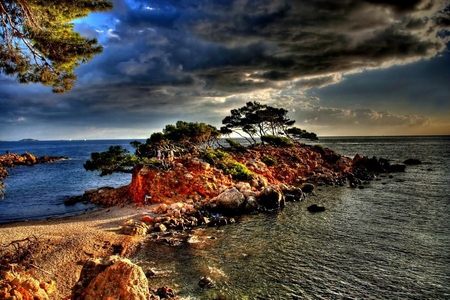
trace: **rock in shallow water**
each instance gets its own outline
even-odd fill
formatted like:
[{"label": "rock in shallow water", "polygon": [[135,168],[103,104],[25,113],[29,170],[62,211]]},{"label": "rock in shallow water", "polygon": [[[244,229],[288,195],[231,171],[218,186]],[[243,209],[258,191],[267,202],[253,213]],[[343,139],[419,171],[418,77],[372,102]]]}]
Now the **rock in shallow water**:
[{"label": "rock in shallow water", "polygon": [[214,281],[209,277],[202,277],[199,281],[198,285],[202,288],[209,288],[214,287]]},{"label": "rock in shallow water", "polygon": [[316,205],[318,204],[314,204],[308,207],[307,208],[308,211],[311,212],[321,212],[325,211],[325,207],[321,206]]}]

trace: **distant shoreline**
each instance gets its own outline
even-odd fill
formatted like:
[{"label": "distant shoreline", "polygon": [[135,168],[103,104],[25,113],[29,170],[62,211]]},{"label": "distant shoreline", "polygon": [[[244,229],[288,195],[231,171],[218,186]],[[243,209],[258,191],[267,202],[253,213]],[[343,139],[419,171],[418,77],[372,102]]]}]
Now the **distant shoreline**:
[{"label": "distant shoreline", "polygon": [[[109,138],[98,138],[86,139],[82,138],[70,139],[33,139],[27,140],[29,139],[15,140],[0,140],[0,142],[26,142],[30,141],[37,142],[67,142],[71,141],[75,142],[80,141],[114,141],[139,140],[144,141],[148,138],[140,137],[135,138],[115,138],[117,139]],[[320,139],[348,138],[410,138],[433,137],[450,137],[450,134],[428,134],[426,135],[368,135],[362,136],[358,135],[352,136],[345,135],[339,136],[318,136],[319,140],[318,143],[320,143]],[[232,137],[230,138],[234,139],[242,139],[238,136]]]}]

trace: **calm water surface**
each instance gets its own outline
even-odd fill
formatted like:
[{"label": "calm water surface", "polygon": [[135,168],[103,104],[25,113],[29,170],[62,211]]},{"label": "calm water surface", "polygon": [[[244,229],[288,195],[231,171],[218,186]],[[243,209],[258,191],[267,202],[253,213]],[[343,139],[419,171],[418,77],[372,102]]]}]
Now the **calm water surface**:
[{"label": "calm water surface", "polygon": [[[144,267],[151,267],[158,275],[150,280],[150,285],[155,288],[164,285],[172,286],[180,297],[191,299],[450,299],[450,137],[383,137],[353,138],[322,138],[318,143],[351,157],[356,153],[387,158],[399,162],[411,157],[420,159],[424,164],[416,166],[408,166],[406,172],[394,174],[394,178],[382,177],[364,189],[324,188],[302,203],[289,203],[284,210],[275,213],[244,216],[235,224],[218,228],[198,228],[191,233],[203,242],[173,247],[157,244],[149,240],[144,243],[135,260]],[[81,167],[91,152],[107,150],[110,145],[120,145],[131,150],[129,141],[0,142],[0,153],[7,151],[22,153],[26,151],[39,155],[67,155],[71,159],[55,163],[13,168],[7,181],[7,195],[0,203],[0,222],[61,216],[85,211],[89,206],[64,206],[64,196],[79,195],[88,189],[104,186],[118,186],[128,184],[131,175],[117,175],[100,178],[97,173],[87,172]],[[201,276],[210,276],[216,283],[215,289],[201,290],[197,284]],[[312,214],[306,211],[306,207],[314,202],[323,205],[327,208],[324,213]]]},{"label": "calm water surface", "polygon": [[[188,244],[178,247],[172,247],[146,241],[135,260],[144,266],[153,268],[159,274],[149,282],[155,287],[165,284],[175,287],[181,297],[192,299],[450,299],[450,177],[450,137],[430,137],[384,138],[329,138],[320,140],[321,144],[349,156],[359,153],[384,157],[400,162],[411,157],[422,160],[422,165],[408,167],[405,173],[394,174],[393,178],[385,177],[373,182],[364,189],[324,188],[314,196],[301,203],[291,203],[283,210],[277,213],[243,216],[236,224],[218,228],[204,228],[195,230],[192,235],[207,237],[212,236],[216,239],[204,238],[202,243]],[[201,276],[210,276],[216,283],[216,287],[208,290],[201,290],[197,284]],[[307,212],[306,207],[313,203],[320,203],[328,208],[325,212],[317,214]]]},{"label": "calm water surface", "polygon": [[0,223],[15,221],[45,219],[82,213],[97,207],[91,204],[86,205],[81,203],[68,206],[64,205],[64,201],[67,196],[74,196],[81,195],[87,190],[107,186],[117,187],[128,184],[131,180],[131,174],[114,174],[110,176],[100,177],[98,172],[88,172],[84,169],[83,165],[92,152],[98,152],[107,151],[110,145],[120,145],[132,152],[133,150],[130,144],[130,140],[120,140],[86,141],[45,141],[23,142],[0,142],[0,152],[3,156],[7,149],[12,153],[22,154],[26,152],[39,156],[47,155],[54,156],[68,156],[69,159],[47,164],[39,164],[31,166],[18,166],[9,171],[9,177],[3,181],[6,185],[6,195],[2,201],[0,197]]}]

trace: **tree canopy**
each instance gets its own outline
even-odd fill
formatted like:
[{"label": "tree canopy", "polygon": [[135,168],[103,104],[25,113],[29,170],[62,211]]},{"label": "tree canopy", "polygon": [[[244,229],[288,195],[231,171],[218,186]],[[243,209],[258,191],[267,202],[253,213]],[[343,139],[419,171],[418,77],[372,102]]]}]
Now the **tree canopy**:
[{"label": "tree canopy", "polygon": [[[135,150],[135,154],[130,154],[120,146],[111,146],[108,151],[100,153],[91,153],[91,159],[84,164],[84,169],[92,171],[99,170],[103,176],[115,172],[129,172],[135,167],[140,165],[149,164],[167,169],[171,166],[162,159],[156,157],[158,152],[164,152],[193,153],[202,152],[204,158],[235,178],[246,179],[251,178],[252,174],[245,166],[238,163],[214,147],[221,146],[218,142],[222,134],[229,134],[242,131],[250,136],[246,139],[254,146],[258,137],[264,145],[264,143],[277,147],[287,147],[294,146],[294,142],[303,139],[317,139],[316,134],[291,126],[296,122],[287,117],[288,110],[281,108],[275,108],[255,102],[248,102],[244,107],[232,110],[230,115],[223,120],[224,125],[220,131],[215,127],[205,123],[178,121],[174,124],[167,124],[161,132],[155,132],[143,143],[136,141],[130,143]],[[247,148],[231,139],[226,139],[231,149],[240,152],[248,152]]]},{"label": "tree canopy", "polygon": [[137,157],[133,155],[128,153],[128,150],[124,149],[120,146],[110,146],[108,150],[100,153],[96,152],[91,153],[91,157],[83,166],[86,170],[93,171],[101,171],[100,176],[109,175],[115,172],[129,173],[138,162]]},{"label": "tree canopy", "polygon": [[76,1],[60,0],[1,0],[0,5],[0,72],[11,76],[15,75],[20,83],[40,83],[47,86],[52,86],[53,91],[57,93],[63,93],[72,89],[76,81],[75,68],[81,64],[90,61],[94,55],[101,53],[103,49],[96,39],[87,38],[74,31],[74,25],[70,22],[75,19],[87,16],[91,12],[97,12],[106,11],[112,8],[112,3],[105,0],[80,0]]},{"label": "tree canopy", "polygon": [[215,127],[206,123],[177,121],[175,125],[171,124],[166,125],[162,132],[155,132],[148,138],[145,144],[140,143],[136,141],[131,144],[136,150],[136,155],[147,157],[155,156],[157,149],[163,150],[161,149],[177,148],[188,151],[195,150],[204,149],[213,147],[220,137],[221,135],[220,131]]},{"label": "tree canopy", "polygon": [[[310,137],[318,137],[313,133],[309,134],[305,131],[300,131],[304,135],[296,135],[297,131],[293,131],[296,127],[290,127],[296,122],[287,116],[288,112],[286,109],[273,107],[254,101],[255,102],[247,102],[246,105],[240,108],[231,110],[231,114],[222,120],[223,127],[220,130],[222,134],[231,135],[229,134],[236,133],[246,139],[251,145],[255,145],[258,137],[264,142],[265,140],[260,138],[267,136],[273,136],[286,135],[287,137],[295,140],[301,138],[310,139]],[[294,134],[291,137],[288,130]],[[249,136],[242,135],[241,131]]]}]

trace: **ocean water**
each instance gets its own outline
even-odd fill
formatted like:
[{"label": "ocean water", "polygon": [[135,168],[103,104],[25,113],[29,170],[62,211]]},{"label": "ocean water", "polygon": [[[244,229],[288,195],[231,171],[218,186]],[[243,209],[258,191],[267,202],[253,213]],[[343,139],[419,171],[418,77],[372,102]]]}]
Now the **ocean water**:
[{"label": "ocean water", "polygon": [[[352,189],[344,187],[323,187],[303,202],[289,203],[282,211],[239,217],[236,224],[215,228],[198,228],[189,233],[202,242],[186,243],[176,247],[164,245],[149,238],[142,246],[134,259],[141,266],[154,270],[157,275],[148,280],[153,289],[165,285],[175,288],[176,294],[184,299],[450,299],[450,136],[434,137],[356,137],[322,138],[319,143],[349,157],[359,154],[388,158],[395,162],[401,162],[408,158],[419,158],[424,164],[408,167],[404,173],[394,173],[392,178],[381,176],[363,189]],[[104,186],[118,186],[128,184],[131,177],[128,173],[100,178],[96,173],[84,171],[82,165],[92,152],[107,150],[110,145],[120,145],[131,150],[128,141],[0,142],[0,153],[7,151],[22,153],[26,151],[39,155],[68,155],[70,159],[56,163],[14,168],[6,181],[8,185],[6,198],[0,201],[0,222],[54,217],[83,212],[93,208],[89,206],[64,206],[64,196],[79,195],[88,189]],[[215,282],[215,288],[201,289],[197,283],[202,276],[210,276]],[[305,208],[314,203],[326,206],[326,212],[312,214]]]},{"label": "ocean water", "polygon": [[98,152],[107,151],[110,145],[120,145],[131,152],[134,151],[130,144],[131,140],[118,140],[82,141],[64,141],[0,142],[0,152],[3,156],[8,149],[11,153],[22,154],[26,152],[39,156],[47,155],[54,156],[68,156],[70,159],[46,164],[39,164],[31,166],[17,166],[9,170],[9,177],[3,181],[6,185],[6,195],[2,201],[0,197],[0,223],[16,221],[46,219],[83,213],[98,208],[94,205],[79,203],[75,205],[65,205],[64,200],[69,196],[81,195],[87,190],[107,186],[116,187],[126,185],[131,182],[131,174],[116,174],[100,177],[98,172],[88,172],[83,167],[84,162],[89,159],[92,152]]},{"label": "ocean water", "polygon": [[[323,138],[318,143],[351,157],[357,153],[371,156],[384,157],[400,163],[409,157],[422,160],[422,165],[408,166],[406,172],[392,174],[394,178],[382,177],[362,189],[353,189],[342,187],[321,188],[317,194],[300,203],[288,203],[284,210],[274,213],[243,216],[235,224],[217,228],[199,228],[190,233],[202,241],[176,247],[163,245],[149,239],[141,248],[136,258],[136,262],[155,271],[157,275],[149,281],[151,286],[170,285],[185,299],[450,299],[450,137],[437,137]],[[202,289],[197,285],[201,276],[208,276],[216,282],[213,289]],[[324,205],[327,210],[322,213],[309,213],[306,208],[313,203]]]}]

